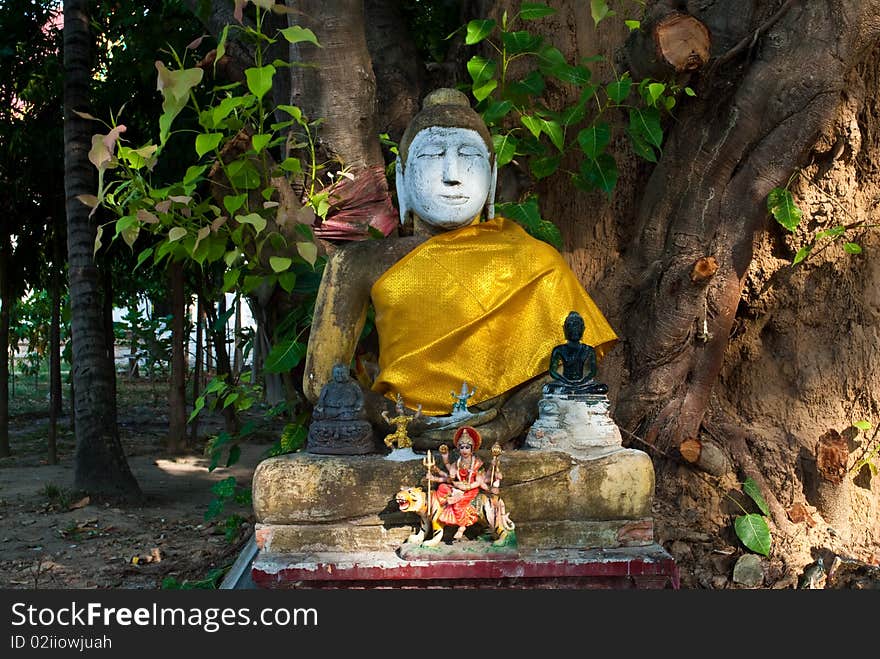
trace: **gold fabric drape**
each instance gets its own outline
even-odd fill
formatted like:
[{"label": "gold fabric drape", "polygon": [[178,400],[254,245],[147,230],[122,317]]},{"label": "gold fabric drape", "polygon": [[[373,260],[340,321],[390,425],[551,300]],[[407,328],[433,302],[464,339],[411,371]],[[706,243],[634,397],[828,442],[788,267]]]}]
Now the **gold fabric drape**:
[{"label": "gold fabric drape", "polygon": [[562,325],[569,312],[576,309],[584,318],[586,328],[582,341],[595,347],[599,358],[618,340],[615,333],[556,249],[528,235],[519,225],[502,217],[433,236],[392,267],[375,283],[371,291],[379,340],[379,373],[372,388],[392,399],[400,392],[407,407],[414,409],[419,404],[427,415],[449,414],[464,381],[476,391],[468,406],[490,399],[548,370],[552,347],[565,342]]}]

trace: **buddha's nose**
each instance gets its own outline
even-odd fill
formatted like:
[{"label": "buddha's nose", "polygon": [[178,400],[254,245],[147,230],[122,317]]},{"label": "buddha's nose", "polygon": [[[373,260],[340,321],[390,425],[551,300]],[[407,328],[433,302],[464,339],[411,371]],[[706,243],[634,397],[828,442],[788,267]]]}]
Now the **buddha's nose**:
[{"label": "buddha's nose", "polygon": [[443,162],[443,182],[447,185],[456,185],[460,184],[459,173],[459,164],[457,156],[458,155],[447,152]]}]

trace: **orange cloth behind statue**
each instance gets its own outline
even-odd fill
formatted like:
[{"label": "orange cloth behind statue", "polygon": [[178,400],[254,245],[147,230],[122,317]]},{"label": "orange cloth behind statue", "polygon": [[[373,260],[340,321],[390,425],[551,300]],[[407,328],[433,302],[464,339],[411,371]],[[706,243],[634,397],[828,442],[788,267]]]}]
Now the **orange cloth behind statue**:
[{"label": "orange cloth behind statue", "polygon": [[546,371],[551,350],[560,342],[559,329],[570,311],[577,310],[587,325],[582,341],[593,346],[600,358],[618,339],[615,333],[556,249],[528,235],[518,224],[498,216],[491,220],[442,233],[421,244],[381,276],[371,290],[379,342],[379,372],[372,388],[394,400],[398,392],[411,406],[421,404],[424,415],[450,414],[453,400],[451,394],[459,391],[464,381],[477,390],[469,405],[491,399]]}]

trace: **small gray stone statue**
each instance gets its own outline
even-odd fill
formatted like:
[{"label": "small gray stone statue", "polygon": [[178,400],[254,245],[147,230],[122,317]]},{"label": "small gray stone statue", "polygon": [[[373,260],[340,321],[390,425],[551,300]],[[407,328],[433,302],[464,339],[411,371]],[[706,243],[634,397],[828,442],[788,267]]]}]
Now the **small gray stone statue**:
[{"label": "small gray stone statue", "polygon": [[306,450],[311,453],[343,455],[359,455],[375,452],[375,444],[371,425],[366,418],[363,393],[359,385],[351,379],[348,368],[342,364],[335,364],[332,370],[332,380],[323,386],[312,414],[312,420],[307,437]]}]

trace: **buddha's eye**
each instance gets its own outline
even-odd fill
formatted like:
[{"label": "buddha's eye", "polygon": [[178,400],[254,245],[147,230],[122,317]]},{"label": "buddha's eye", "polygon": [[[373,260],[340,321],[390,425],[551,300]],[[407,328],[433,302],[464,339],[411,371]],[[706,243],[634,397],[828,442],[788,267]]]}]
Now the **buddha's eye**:
[{"label": "buddha's eye", "polygon": [[445,150],[436,150],[434,151],[430,151],[419,154],[418,158],[437,158],[445,156]]},{"label": "buddha's eye", "polygon": [[468,146],[463,146],[458,149],[458,155],[465,157],[479,157],[483,155],[480,150],[474,147]]}]

